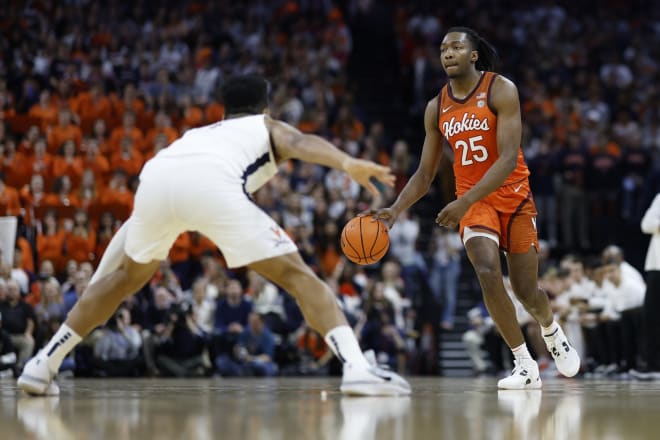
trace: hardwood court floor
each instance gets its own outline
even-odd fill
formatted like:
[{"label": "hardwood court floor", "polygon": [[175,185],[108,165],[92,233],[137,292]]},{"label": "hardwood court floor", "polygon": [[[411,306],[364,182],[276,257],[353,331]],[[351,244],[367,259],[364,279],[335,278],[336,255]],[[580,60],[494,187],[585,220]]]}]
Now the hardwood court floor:
[{"label": "hardwood court floor", "polygon": [[31,398],[17,391],[13,380],[0,379],[0,439],[186,439],[340,439],[344,440],[395,439],[489,439],[527,440],[540,439],[660,439],[660,382],[645,382],[570,380],[545,380],[543,391],[497,391],[494,379],[412,378],[414,393],[410,398],[347,398],[338,394],[338,378],[283,378],[278,379],[173,379],[95,380],[67,379],[60,381],[62,392],[58,398]]}]

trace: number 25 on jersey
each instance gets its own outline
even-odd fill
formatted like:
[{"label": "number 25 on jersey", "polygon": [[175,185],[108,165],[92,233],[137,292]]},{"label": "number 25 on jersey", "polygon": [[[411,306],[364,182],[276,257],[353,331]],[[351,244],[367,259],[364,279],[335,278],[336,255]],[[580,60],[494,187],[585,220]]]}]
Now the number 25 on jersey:
[{"label": "number 25 on jersey", "polygon": [[488,152],[485,146],[478,144],[483,140],[483,136],[479,135],[468,138],[468,143],[463,140],[458,140],[453,144],[457,150],[462,148],[462,155],[461,166],[467,166],[472,165],[475,161],[480,163],[488,159]]}]

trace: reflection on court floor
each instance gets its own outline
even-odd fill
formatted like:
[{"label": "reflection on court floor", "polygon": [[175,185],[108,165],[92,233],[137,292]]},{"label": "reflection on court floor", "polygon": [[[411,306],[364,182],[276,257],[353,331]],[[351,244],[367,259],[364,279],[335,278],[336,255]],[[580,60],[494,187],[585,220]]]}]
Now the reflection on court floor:
[{"label": "reflection on court floor", "polygon": [[219,379],[197,380],[162,379],[120,380],[92,380],[70,379],[61,382],[62,394],[56,398],[30,398],[17,391],[12,380],[0,379],[0,415],[1,439],[14,439],[227,439],[446,439],[655,439],[660,431],[660,383],[571,380],[544,381],[544,390],[522,391],[496,391],[494,379],[417,378],[412,380],[414,395],[404,398],[344,398],[337,392],[338,378],[311,379],[285,378],[270,380],[229,380]]}]

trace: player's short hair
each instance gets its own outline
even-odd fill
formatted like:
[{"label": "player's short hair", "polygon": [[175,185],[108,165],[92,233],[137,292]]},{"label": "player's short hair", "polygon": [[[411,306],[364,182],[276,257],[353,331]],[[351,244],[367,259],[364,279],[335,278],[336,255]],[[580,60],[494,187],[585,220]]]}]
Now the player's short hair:
[{"label": "player's short hair", "polygon": [[456,26],[448,29],[446,34],[454,32],[461,33],[465,33],[470,41],[474,50],[475,50],[480,54],[475,66],[477,70],[490,71],[494,71],[499,57],[496,50],[486,39],[481,36],[474,30],[470,28],[461,26]]},{"label": "player's short hair", "polygon": [[225,107],[225,112],[227,115],[241,113],[257,114],[262,113],[264,109],[268,107],[269,103],[270,82],[258,75],[245,75],[230,78],[225,82],[221,88],[221,99]]}]

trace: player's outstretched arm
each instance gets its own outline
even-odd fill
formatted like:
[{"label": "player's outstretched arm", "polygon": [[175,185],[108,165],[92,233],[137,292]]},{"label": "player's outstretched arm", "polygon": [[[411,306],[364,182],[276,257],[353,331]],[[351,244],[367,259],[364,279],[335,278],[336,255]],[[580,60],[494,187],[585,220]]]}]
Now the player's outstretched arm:
[{"label": "player's outstretched arm", "polygon": [[364,213],[367,215],[374,215],[385,221],[391,229],[400,213],[406,210],[427,193],[434,178],[435,178],[442,154],[443,137],[438,128],[437,121],[437,97],[427,103],[424,119],[425,131],[425,139],[423,145],[422,152],[418,168],[407,183],[391,207]]},{"label": "player's outstretched arm", "polygon": [[394,186],[395,176],[391,173],[391,169],[366,160],[358,159],[352,157],[338,149],[331,143],[319,136],[304,134],[292,126],[283,122],[266,117],[266,124],[269,130],[278,162],[290,159],[295,159],[315,163],[344,171],[348,174],[357,182],[364,187],[375,197],[379,196],[379,191],[370,179],[374,178],[388,186]]}]

